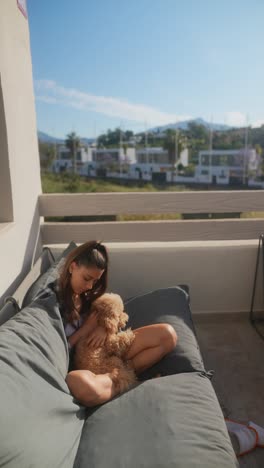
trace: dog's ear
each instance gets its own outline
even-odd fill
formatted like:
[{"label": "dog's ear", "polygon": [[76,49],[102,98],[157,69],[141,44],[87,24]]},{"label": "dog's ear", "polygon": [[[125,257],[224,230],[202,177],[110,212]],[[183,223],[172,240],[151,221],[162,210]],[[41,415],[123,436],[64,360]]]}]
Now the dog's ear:
[{"label": "dog's ear", "polygon": [[106,330],[111,334],[116,334],[118,331],[118,322],[112,318],[107,317],[103,319],[104,325],[103,325]]},{"label": "dog's ear", "polygon": [[106,307],[105,309],[100,312],[102,313],[98,313],[97,318],[97,322],[98,324],[106,329],[108,333],[117,333],[118,329],[119,318],[118,317],[116,313],[112,308],[113,307]]},{"label": "dog's ear", "polygon": [[124,311],[120,314],[119,319],[119,326],[120,328],[124,328],[127,322],[129,317],[128,316]]}]

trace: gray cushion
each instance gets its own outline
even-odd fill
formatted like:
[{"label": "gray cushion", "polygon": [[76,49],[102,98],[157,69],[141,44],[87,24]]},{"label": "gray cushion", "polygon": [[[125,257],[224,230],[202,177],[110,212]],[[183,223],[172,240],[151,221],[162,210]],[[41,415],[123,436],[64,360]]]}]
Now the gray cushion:
[{"label": "gray cushion", "polygon": [[12,297],[7,297],[6,299],[5,297],[5,302],[4,306],[0,309],[0,326],[2,325],[8,320],[14,316],[20,309],[20,308],[16,300]]},{"label": "gray cushion", "polygon": [[11,468],[60,468],[72,468],[77,450],[85,415],[85,411],[75,404],[65,381],[68,365],[68,350],[60,314],[57,304],[55,293],[48,289],[39,294],[38,299],[29,306],[20,311],[0,328],[0,456],[0,467]]},{"label": "gray cushion", "polygon": [[89,415],[84,425],[80,445],[74,466],[76,468],[162,468],[166,467],[181,468],[232,468],[238,465],[227,431],[220,407],[210,381],[198,373],[193,372],[149,380],[143,383],[117,398],[93,410],[89,410]]},{"label": "gray cushion", "polygon": [[142,379],[146,379],[151,378],[157,374],[166,375],[184,372],[201,371],[205,371],[203,362],[195,334],[189,303],[189,294],[182,287],[176,286],[168,288],[156,290],[136,297],[125,302],[125,309],[129,316],[129,320],[127,326],[133,329],[156,323],[168,323],[173,326],[178,336],[178,343],[174,350],[166,356],[158,363],[140,375]]},{"label": "gray cushion", "polygon": [[58,277],[60,269],[62,266],[66,257],[71,251],[78,246],[72,241],[55,262],[43,273],[34,281],[26,293],[22,303],[22,308],[23,308],[30,304],[38,294],[42,290],[51,282],[55,281]]}]

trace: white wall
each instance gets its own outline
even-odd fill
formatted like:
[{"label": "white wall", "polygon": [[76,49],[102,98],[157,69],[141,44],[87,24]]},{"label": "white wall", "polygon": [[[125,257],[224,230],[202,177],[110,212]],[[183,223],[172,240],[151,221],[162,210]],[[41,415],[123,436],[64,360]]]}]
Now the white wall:
[{"label": "white wall", "polygon": [[126,152],[125,159],[129,161],[130,164],[136,163],[136,153],[135,148],[127,148]]},{"label": "white wall", "polygon": [[[120,294],[124,299],[153,290],[187,283],[190,289],[191,307],[193,314],[208,314],[221,313],[225,314],[236,313],[249,313],[250,308],[256,263],[258,244],[258,240],[228,240],[224,241],[199,241],[177,242],[125,242],[105,243],[109,251],[110,266],[109,273],[109,290]],[[262,293],[263,277],[260,264],[255,298],[254,311],[263,311],[263,298]],[[67,245],[50,245],[56,258]]]},{"label": "white wall", "polygon": [[181,164],[185,167],[187,167],[189,163],[189,153],[188,148],[186,148],[180,153],[180,157],[179,160]]},{"label": "white wall", "polygon": [[[33,91],[32,68],[29,38],[28,20],[22,14],[17,5],[17,0],[0,0],[0,71],[4,113],[1,117],[5,119],[7,138],[7,148],[1,147],[0,173],[4,164],[8,161],[10,173],[13,208],[13,221],[0,231],[0,254],[1,264],[0,287],[0,305],[2,296],[7,292],[11,293],[15,286],[20,280],[23,273],[29,269],[36,243],[39,223],[37,208],[37,198],[41,191],[40,170],[38,150],[35,108]],[[4,135],[0,134],[0,141]]]},{"label": "white wall", "polygon": [[[122,297],[126,298],[152,290],[186,283],[190,288],[192,312],[197,313],[211,313],[249,312],[255,271],[258,244],[257,240],[243,241],[203,241],[181,242],[149,242],[127,243],[108,243],[110,257],[109,290],[118,292]],[[262,278],[261,267],[259,267],[258,284],[256,295],[255,310],[263,310],[262,291]]]}]

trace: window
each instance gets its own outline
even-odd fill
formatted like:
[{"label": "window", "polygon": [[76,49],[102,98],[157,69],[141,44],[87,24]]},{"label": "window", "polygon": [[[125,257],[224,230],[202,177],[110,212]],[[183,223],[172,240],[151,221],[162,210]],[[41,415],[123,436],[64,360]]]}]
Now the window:
[{"label": "window", "polygon": [[209,164],[209,155],[202,155],[201,160],[201,165],[204,166],[208,166]]}]

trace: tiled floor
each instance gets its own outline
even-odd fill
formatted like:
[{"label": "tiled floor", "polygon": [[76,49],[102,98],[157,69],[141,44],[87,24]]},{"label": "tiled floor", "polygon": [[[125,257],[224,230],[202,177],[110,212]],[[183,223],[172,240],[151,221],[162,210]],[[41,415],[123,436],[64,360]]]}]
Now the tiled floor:
[{"label": "tiled floor", "polygon": [[[194,320],[201,351],[203,356],[206,368],[215,370],[212,382],[222,408],[224,416],[242,422],[252,421],[264,428],[264,343],[246,318],[223,319],[223,317],[216,317],[207,322],[194,316]],[[264,448],[257,448],[251,453],[239,458],[240,467],[255,468],[264,468]],[[264,336],[264,324],[259,326]]]}]

